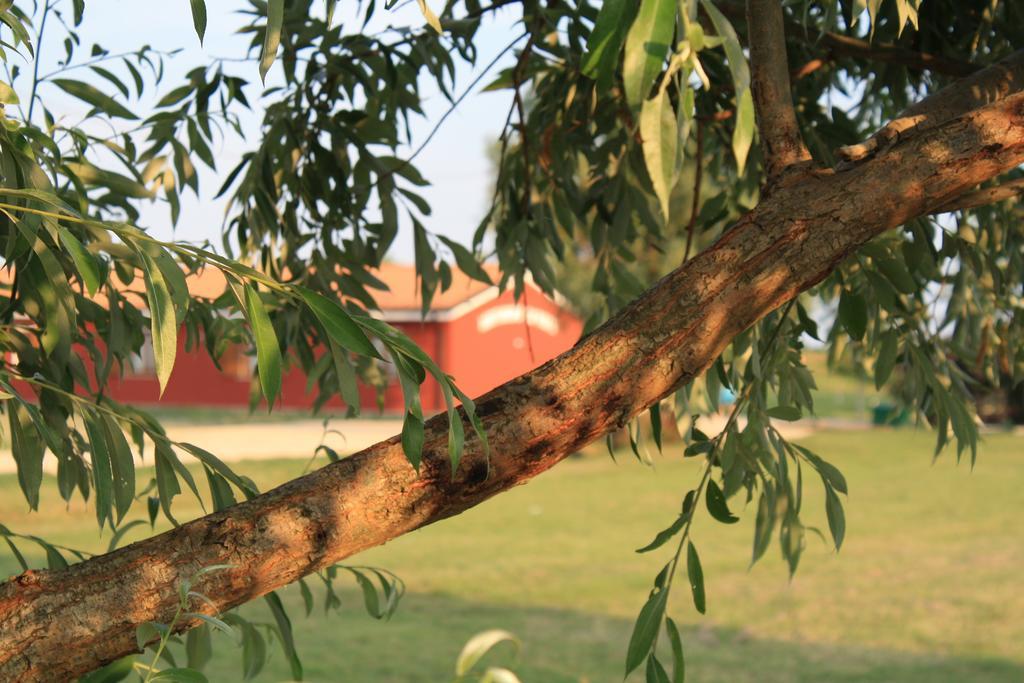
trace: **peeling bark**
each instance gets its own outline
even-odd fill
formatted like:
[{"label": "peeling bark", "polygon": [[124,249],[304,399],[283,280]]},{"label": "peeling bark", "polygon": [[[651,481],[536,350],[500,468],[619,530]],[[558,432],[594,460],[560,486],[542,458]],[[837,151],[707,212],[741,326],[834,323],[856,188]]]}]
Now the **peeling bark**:
[{"label": "peeling bark", "polygon": [[564,355],[482,396],[477,403],[493,452],[488,465],[472,437],[454,480],[446,456],[447,426],[443,415],[428,421],[421,475],[408,466],[397,436],[228,510],[206,516],[167,532],[60,571],[29,571],[0,585],[0,680],[69,680],[135,650],[134,627],[145,621],[169,622],[177,604],[176,585],[202,567],[228,563],[234,568],[205,575],[196,587],[223,611],[292,582],[309,573],[425,525],[459,513],[546,470],[699,375],[737,334],[800,292],[821,281],[845,257],[874,236],[943,205],[973,187],[1024,162],[1024,95],[1015,95],[898,141],[847,171],[803,170],[789,174],[759,206],[729,229],[716,244],[683,265]]}]

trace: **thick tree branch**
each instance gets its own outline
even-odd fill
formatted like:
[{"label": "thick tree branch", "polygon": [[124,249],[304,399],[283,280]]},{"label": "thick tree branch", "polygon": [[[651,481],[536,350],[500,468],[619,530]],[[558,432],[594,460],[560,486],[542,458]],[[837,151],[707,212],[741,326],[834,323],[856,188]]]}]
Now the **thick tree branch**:
[{"label": "thick tree branch", "polygon": [[1000,100],[1024,88],[1024,50],[1019,50],[990,67],[957,81],[948,87],[914,104],[863,143],[840,148],[836,154],[847,163],[858,162],[875,154],[881,149],[909,136],[939,126],[952,119],[986,104]]},{"label": "thick tree branch", "polygon": [[930,212],[935,214],[967,210],[984,206],[1010,199],[1019,197],[1024,194],[1024,179],[1017,179],[995,186],[983,188],[963,194]]},{"label": "thick tree branch", "polygon": [[447,427],[444,414],[428,421],[420,475],[408,465],[397,436],[242,504],[64,570],[27,572],[0,585],[0,680],[69,680],[136,649],[134,627],[146,621],[169,622],[177,605],[176,585],[202,567],[227,563],[232,568],[205,575],[195,589],[210,598],[213,605],[194,605],[195,610],[226,610],[292,582],[309,573],[425,525],[459,513],[546,470],[699,375],[738,333],[829,274],[845,257],[874,236],[943,205],[964,192],[1024,162],[1024,95],[1014,95],[899,141],[845,172],[806,169],[799,181],[782,184],[712,246],[669,275],[567,353],[481,397],[477,405],[493,450],[489,466],[476,439],[467,438],[467,451],[453,479],[446,453]]},{"label": "thick tree branch", "polygon": [[770,183],[789,167],[809,161],[811,157],[804,143],[798,126],[792,101],[789,70],[787,61],[782,9],[780,0],[747,0],[747,20],[752,78],[751,84],[766,173]]}]

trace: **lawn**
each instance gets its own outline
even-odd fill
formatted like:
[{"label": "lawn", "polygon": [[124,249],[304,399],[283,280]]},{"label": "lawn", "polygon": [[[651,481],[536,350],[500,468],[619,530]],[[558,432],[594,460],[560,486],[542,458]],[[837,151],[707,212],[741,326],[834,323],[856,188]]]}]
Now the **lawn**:
[{"label": "lawn", "polygon": [[[850,483],[846,543],[838,556],[812,537],[796,577],[790,582],[776,548],[749,571],[753,510],[742,510],[742,523],[729,527],[701,518],[693,533],[704,564],[708,595],[708,615],[698,616],[681,581],[670,613],[683,625],[689,681],[909,681],[913,682],[1024,681],[1024,525],[1024,439],[1006,434],[987,435],[974,470],[945,456],[931,464],[931,435],[910,430],[818,433],[804,442],[842,468]],[[460,646],[474,633],[489,628],[507,628],[523,640],[522,652],[498,651],[493,659],[516,669],[525,682],[621,681],[624,651],[635,616],[669,549],[643,556],[634,552],[672,519],[682,493],[695,482],[697,467],[674,452],[658,459],[653,470],[623,456],[617,464],[597,454],[568,461],[530,483],[449,521],[416,532],[354,559],[393,570],[405,579],[409,592],[391,622],[375,622],[362,612],[360,595],[349,589],[342,611],[323,616],[319,592],[313,617],[303,617],[298,591],[285,590],[309,681],[447,681]],[[0,520],[15,530],[29,530],[61,543],[96,548],[105,545],[79,503],[67,510],[43,504],[44,513],[28,518],[13,475],[0,477]],[[298,461],[273,461],[239,465],[264,486],[295,476],[305,464]],[[208,672],[212,681],[237,680],[239,653],[224,639]],[[805,503],[807,522],[825,526],[820,488],[809,481]],[[286,680],[289,673],[277,650],[258,681]],[[270,619],[261,605],[244,609],[253,619]],[[182,497],[182,517],[199,510]],[[14,571],[13,562],[5,556],[3,569]]]}]

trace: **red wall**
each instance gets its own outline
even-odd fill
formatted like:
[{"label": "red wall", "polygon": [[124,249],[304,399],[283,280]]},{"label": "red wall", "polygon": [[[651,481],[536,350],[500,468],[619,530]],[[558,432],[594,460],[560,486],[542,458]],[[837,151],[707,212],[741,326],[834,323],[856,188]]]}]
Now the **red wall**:
[{"label": "red wall", "polygon": [[[476,396],[537,366],[571,347],[578,340],[582,327],[581,322],[544,296],[538,289],[527,286],[526,305],[551,315],[559,325],[556,335],[533,326],[517,321],[500,324],[485,332],[478,331],[478,321],[490,310],[515,304],[510,291],[452,321],[393,323],[436,360],[443,370],[454,377],[461,389],[471,396]],[[107,393],[117,401],[144,404],[248,407],[251,382],[218,371],[203,349],[185,351],[184,335],[180,335],[177,360],[164,395],[160,397],[156,376],[135,376],[112,379]],[[279,407],[310,410],[316,393],[306,394],[306,376],[297,368],[293,368],[284,375]],[[437,383],[429,375],[421,390],[423,409],[430,414],[444,409],[443,395]],[[397,379],[385,391],[385,413],[400,414],[405,406]],[[370,387],[360,387],[364,414],[376,413],[376,394]],[[335,396],[325,406],[340,410],[345,405]]]}]

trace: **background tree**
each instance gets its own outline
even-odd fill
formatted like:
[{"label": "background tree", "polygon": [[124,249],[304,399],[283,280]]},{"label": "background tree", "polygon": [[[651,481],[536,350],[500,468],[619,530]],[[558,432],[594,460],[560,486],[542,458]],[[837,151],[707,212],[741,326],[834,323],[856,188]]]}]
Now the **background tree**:
[{"label": "background tree", "polygon": [[[697,610],[704,611],[702,569],[688,529],[700,506],[723,523],[733,522],[729,498],[758,501],[752,559],[762,556],[774,535],[793,572],[806,542],[800,507],[803,473],[820,474],[834,546],[844,541],[843,475],[818,455],[785,440],[771,424],[813,411],[813,379],[800,358],[807,336],[849,353],[884,386],[898,366],[913,413],[936,429],[938,453],[953,436],[958,454],[977,451],[972,385],[1019,383],[1024,365],[1021,337],[1021,232],[1014,220],[1024,153],[1019,6],[986,0],[791,2],[729,0],[448,3],[437,17],[420,1],[427,25],[367,32],[377,4],[363,4],[355,31],[334,18],[335,2],[253,1],[243,31],[252,35],[252,63],[237,76],[220,61],[189,72],[186,83],[166,88],[159,54],[148,48],[123,56],[94,45],[86,57],[78,31],[85,3],[53,1],[31,8],[1,3],[9,81],[0,87],[5,117],[0,139],[5,270],[11,275],[2,319],[0,386],[20,482],[30,507],[37,506],[44,449],[57,456],[60,495],[91,498],[100,526],[123,531],[136,504],[173,521],[175,529],[99,557],[86,557],[16,530],[0,529],[16,557],[22,543],[45,547],[50,569],[27,571],[0,586],[0,676],[22,680],[75,677],[151,645],[160,653],[175,630],[234,627],[253,643],[253,627],[225,610],[265,594],[296,679],[302,675],[287,617],[272,590],[319,570],[333,580],[340,559],[471,506],[545,470],[593,440],[627,425],[634,443],[648,435],[660,446],[660,402],[671,399],[680,417],[715,407],[720,385],[739,396],[723,432],[709,437],[684,420],[685,454],[706,462],[674,521],[643,550],[675,544],[643,607],[627,650],[626,672],[643,665],[650,681],[669,677],[654,648],[664,624],[678,679],[683,648],[665,605],[675,577],[685,569]],[[162,386],[171,372],[179,330],[216,358],[229,342],[245,338],[256,350],[259,394],[273,406],[283,365],[295,363],[315,379],[322,399],[338,393],[358,412],[357,382],[382,362],[393,362],[406,396],[403,434],[266,493],[200,448],[170,442],[152,415],[111,401],[102,390],[113,370],[138,351],[149,328]],[[497,260],[503,285],[520,293],[527,275],[549,292],[561,284],[567,262],[587,260],[598,294],[584,340],[562,357],[471,402],[410,340],[366,314],[381,283],[373,276],[404,222],[411,227],[424,309],[451,281],[451,264],[484,281],[480,258]],[[423,227],[430,208],[415,189],[426,183],[410,158],[397,156],[428,80],[458,105],[455,61],[476,61],[475,30],[494,13],[511,5],[521,14],[512,63],[489,84],[512,92],[491,208],[470,249]],[[182,191],[200,191],[196,164],[216,166],[210,143],[237,125],[256,66],[262,78],[279,63],[283,84],[266,90],[260,137],[219,189],[232,197],[221,253],[197,245],[158,241],[137,226],[140,205],[162,200],[176,218]],[[223,270],[231,287],[214,301],[189,296],[186,276],[202,267]],[[417,392],[428,372],[442,384],[450,409],[425,422]],[[183,484],[215,511],[179,527],[171,505]],[[84,121],[70,125],[48,103],[59,90],[91,107]],[[356,570],[357,580],[393,609],[401,584]],[[41,72],[39,53],[57,41],[47,30],[61,30],[65,56],[54,73]],[[150,486],[136,489],[135,460],[150,443],[156,468]],[[200,461],[210,490],[204,497],[174,448]],[[814,300],[837,312],[827,333],[807,313]],[[205,4],[190,3],[200,41],[206,28]]]}]

